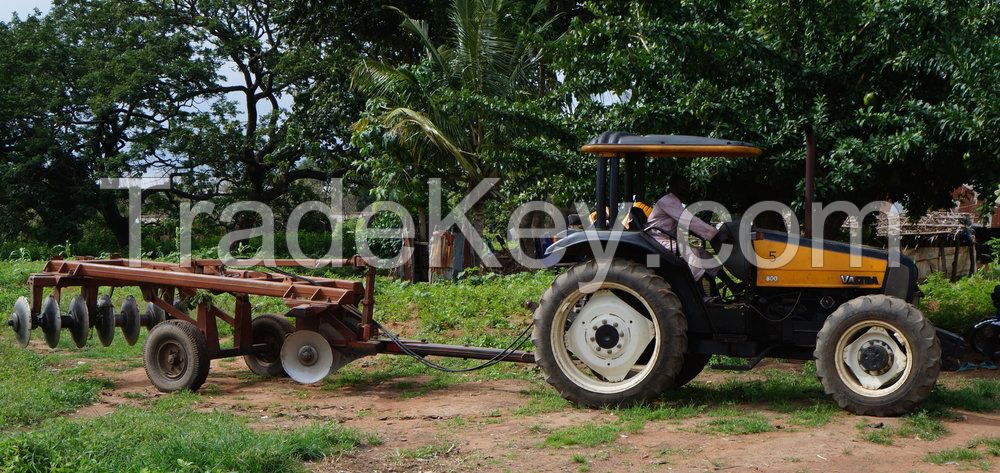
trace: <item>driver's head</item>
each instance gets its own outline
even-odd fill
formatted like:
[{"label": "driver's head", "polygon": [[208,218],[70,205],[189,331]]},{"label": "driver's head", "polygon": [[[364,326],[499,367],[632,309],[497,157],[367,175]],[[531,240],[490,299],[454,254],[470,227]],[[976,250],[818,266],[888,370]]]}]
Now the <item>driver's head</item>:
[{"label": "driver's head", "polygon": [[689,180],[683,173],[678,171],[673,173],[670,178],[668,184],[668,192],[674,194],[681,202],[686,202],[690,196],[691,192],[691,185]]}]

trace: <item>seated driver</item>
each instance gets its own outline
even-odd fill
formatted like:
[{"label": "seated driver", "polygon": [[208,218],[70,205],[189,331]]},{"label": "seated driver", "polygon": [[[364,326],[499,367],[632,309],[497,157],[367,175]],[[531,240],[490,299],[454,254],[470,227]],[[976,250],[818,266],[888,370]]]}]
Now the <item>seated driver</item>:
[{"label": "seated driver", "polygon": [[[669,193],[658,200],[648,219],[647,229],[653,229],[650,235],[670,251],[678,252],[678,245],[676,239],[678,235],[678,225],[681,220],[690,221],[688,232],[708,242],[717,236],[718,230],[713,226],[703,221],[686,210],[685,205],[681,199],[689,193],[689,183],[681,178],[671,179]],[[686,245],[687,251],[679,251],[688,263],[694,279],[698,280],[706,274],[714,277],[718,270],[718,264],[708,268],[698,260],[710,260],[714,257],[703,248]]]}]

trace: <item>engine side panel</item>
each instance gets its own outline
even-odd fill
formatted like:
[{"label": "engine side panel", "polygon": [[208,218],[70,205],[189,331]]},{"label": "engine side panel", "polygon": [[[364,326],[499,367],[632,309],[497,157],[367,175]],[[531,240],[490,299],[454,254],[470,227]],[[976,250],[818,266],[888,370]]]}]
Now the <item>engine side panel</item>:
[{"label": "engine side panel", "polygon": [[856,263],[852,265],[849,245],[839,243],[818,241],[816,251],[812,247],[814,240],[802,238],[794,245],[787,242],[787,236],[776,232],[765,232],[761,231],[753,242],[757,265],[756,283],[758,287],[778,287],[808,289],[823,288],[882,289],[885,283],[888,266],[888,257],[883,251],[872,248],[863,248]]}]

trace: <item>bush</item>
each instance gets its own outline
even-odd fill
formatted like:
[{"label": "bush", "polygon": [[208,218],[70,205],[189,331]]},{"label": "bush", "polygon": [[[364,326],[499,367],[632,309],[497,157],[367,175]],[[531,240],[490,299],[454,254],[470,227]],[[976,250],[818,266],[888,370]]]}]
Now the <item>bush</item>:
[{"label": "bush", "polygon": [[973,324],[994,314],[996,310],[992,305],[991,294],[1000,281],[990,279],[978,274],[965,278],[953,283],[942,273],[934,273],[919,287],[924,295],[920,307],[936,326],[962,334],[966,332]]}]

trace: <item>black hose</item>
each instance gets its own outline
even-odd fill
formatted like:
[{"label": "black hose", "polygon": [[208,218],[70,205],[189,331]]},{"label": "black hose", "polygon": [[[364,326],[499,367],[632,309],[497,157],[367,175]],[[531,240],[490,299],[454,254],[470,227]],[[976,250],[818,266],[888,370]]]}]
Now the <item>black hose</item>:
[{"label": "black hose", "polygon": [[387,329],[376,321],[375,323],[383,333],[398,346],[403,353],[415,359],[426,366],[439,371],[450,373],[461,373],[474,371],[486,368],[501,362],[504,358],[520,348],[528,339],[533,325],[529,324],[524,330],[509,346],[499,353],[485,362],[475,366],[466,368],[451,368],[441,365],[429,360],[425,356],[415,353],[402,342],[397,335]]}]

